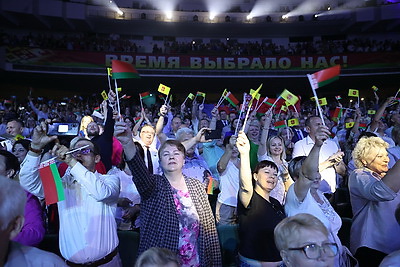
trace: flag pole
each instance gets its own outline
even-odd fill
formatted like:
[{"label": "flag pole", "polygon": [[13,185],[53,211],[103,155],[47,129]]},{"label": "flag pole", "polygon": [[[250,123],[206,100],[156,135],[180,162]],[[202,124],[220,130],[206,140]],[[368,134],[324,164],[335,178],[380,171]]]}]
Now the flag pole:
[{"label": "flag pole", "polygon": [[252,100],[251,98],[250,102],[248,106],[248,109],[246,113],[245,119],[242,127],[242,131],[244,131],[245,127],[246,124],[248,119],[252,104],[254,98],[252,96]]},{"label": "flag pole", "polygon": [[267,112],[267,113],[271,111],[272,111],[272,110],[277,102],[281,99],[281,96],[279,96],[272,105],[272,106]]},{"label": "flag pole", "polygon": [[314,88],[313,83],[312,75],[308,74],[307,75],[307,76],[309,80],[312,90],[313,94],[314,95],[317,106],[318,111],[323,125],[326,126],[325,123],[323,116],[322,110],[320,105],[319,102],[318,97]]},{"label": "flag pole", "polygon": [[237,124],[235,128],[235,134],[233,135],[237,136],[237,134],[239,123],[241,119],[242,114],[244,109],[245,103],[245,101],[247,93],[244,93],[243,98],[244,99],[243,102],[242,107],[241,107],[238,119]]},{"label": "flag pole", "polygon": [[139,94],[140,102],[142,111],[144,109],[141,95]]},{"label": "flag pole", "polygon": [[400,91],[400,90],[399,88],[394,97],[396,99]]},{"label": "flag pole", "polygon": [[115,79],[115,87],[116,97],[117,107],[119,119],[120,121],[122,120],[121,115],[120,109],[119,96],[118,92],[117,79]]}]

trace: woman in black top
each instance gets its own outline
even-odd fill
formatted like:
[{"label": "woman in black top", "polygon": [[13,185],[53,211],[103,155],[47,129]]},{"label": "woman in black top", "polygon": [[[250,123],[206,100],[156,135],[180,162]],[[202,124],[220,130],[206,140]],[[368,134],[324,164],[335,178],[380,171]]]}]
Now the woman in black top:
[{"label": "woman in black top", "polygon": [[240,182],[238,204],[239,228],[239,237],[240,241],[239,250],[240,266],[277,266],[281,263],[281,258],[274,242],[274,228],[285,217],[283,208],[278,201],[269,195],[272,190],[276,186],[277,182],[278,169],[275,163],[266,160],[258,163],[253,173],[251,172],[249,155],[250,147],[249,141],[244,132],[240,132],[238,136],[236,144],[240,153],[241,158],[240,173]]}]

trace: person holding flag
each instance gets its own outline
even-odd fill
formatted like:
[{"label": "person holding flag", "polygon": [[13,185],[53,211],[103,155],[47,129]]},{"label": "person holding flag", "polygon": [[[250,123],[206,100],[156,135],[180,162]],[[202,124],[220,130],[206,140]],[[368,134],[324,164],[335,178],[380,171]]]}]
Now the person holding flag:
[{"label": "person holding flag", "polygon": [[[322,179],[321,183],[320,190],[325,193],[331,194],[335,192],[337,183],[336,178],[336,172],[333,166],[338,163],[342,161],[343,153],[335,142],[330,139],[327,139],[322,146],[320,151],[319,164],[320,162],[319,169]],[[321,118],[318,116],[310,116],[306,121],[306,130],[310,133],[307,137],[295,143],[292,156],[294,158],[300,156],[308,156],[315,142],[315,136],[317,132],[318,127],[323,124]]]},{"label": "person holding flag", "polygon": [[[117,227],[114,215],[117,204],[120,188],[119,179],[113,175],[102,175],[95,171],[95,164],[100,161],[99,149],[92,141],[78,137],[71,144],[71,149],[75,149],[74,154],[66,147],[56,143],[52,150],[52,154],[69,166],[65,174],[62,178],[62,185],[66,199],[57,203],[60,223],[59,242],[61,254],[68,265],[85,265],[89,263],[98,266],[122,266],[117,248],[118,244]],[[51,142],[57,140],[57,136],[47,136],[47,122],[43,122],[34,129],[32,141],[29,151],[21,167],[20,176],[20,183],[27,191],[41,198],[45,198],[43,191],[44,186],[39,176],[40,155],[46,145]]]}]

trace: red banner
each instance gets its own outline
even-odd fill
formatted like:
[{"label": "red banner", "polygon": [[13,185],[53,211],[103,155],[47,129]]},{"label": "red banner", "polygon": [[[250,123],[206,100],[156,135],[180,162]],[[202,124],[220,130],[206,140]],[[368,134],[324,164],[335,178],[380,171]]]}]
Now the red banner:
[{"label": "red banner", "polygon": [[177,70],[245,70],[253,71],[267,70],[315,70],[327,68],[336,65],[341,65],[343,69],[352,69],[395,68],[400,67],[400,53],[363,53],[328,55],[302,56],[209,56],[183,55],[163,55],[143,54],[100,52],[68,51],[34,48],[7,48],[6,63],[29,65],[61,66],[66,67],[77,67],[104,68],[111,65],[111,60],[115,59],[127,62],[134,65],[138,69]]}]

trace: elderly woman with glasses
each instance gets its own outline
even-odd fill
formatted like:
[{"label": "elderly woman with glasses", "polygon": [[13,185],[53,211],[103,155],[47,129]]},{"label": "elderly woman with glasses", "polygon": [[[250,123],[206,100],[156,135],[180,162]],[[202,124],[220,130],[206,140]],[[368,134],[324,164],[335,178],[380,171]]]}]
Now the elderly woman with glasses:
[{"label": "elderly woman with glasses", "polygon": [[394,214],[397,206],[400,202],[400,160],[389,170],[388,167],[389,160],[387,151],[388,145],[385,141],[378,137],[364,137],[359,140],[354,149],[352,155],[357,169],[353,171],[349,178],[349,188],[353,214],[353,221],[351,229],[350,242],[350,248],[360,263],[360,267],[365,266],[377,266],[387,254],[400,249],[400,228],[395,218]]},{"label": "elderly woman with glasses", "polygon": [[334,258],[338,253],[338,248],[337,244],[331,242],[328,237],[329,233],[323,223],[315,217],[309,214],[303,213],[302,213],[286,218],[277,225],[274,231],[275,242],[278,249],[283,260],[283,264],[281,266],[293,267],[302,266],[325,267],[334,267]]}]

